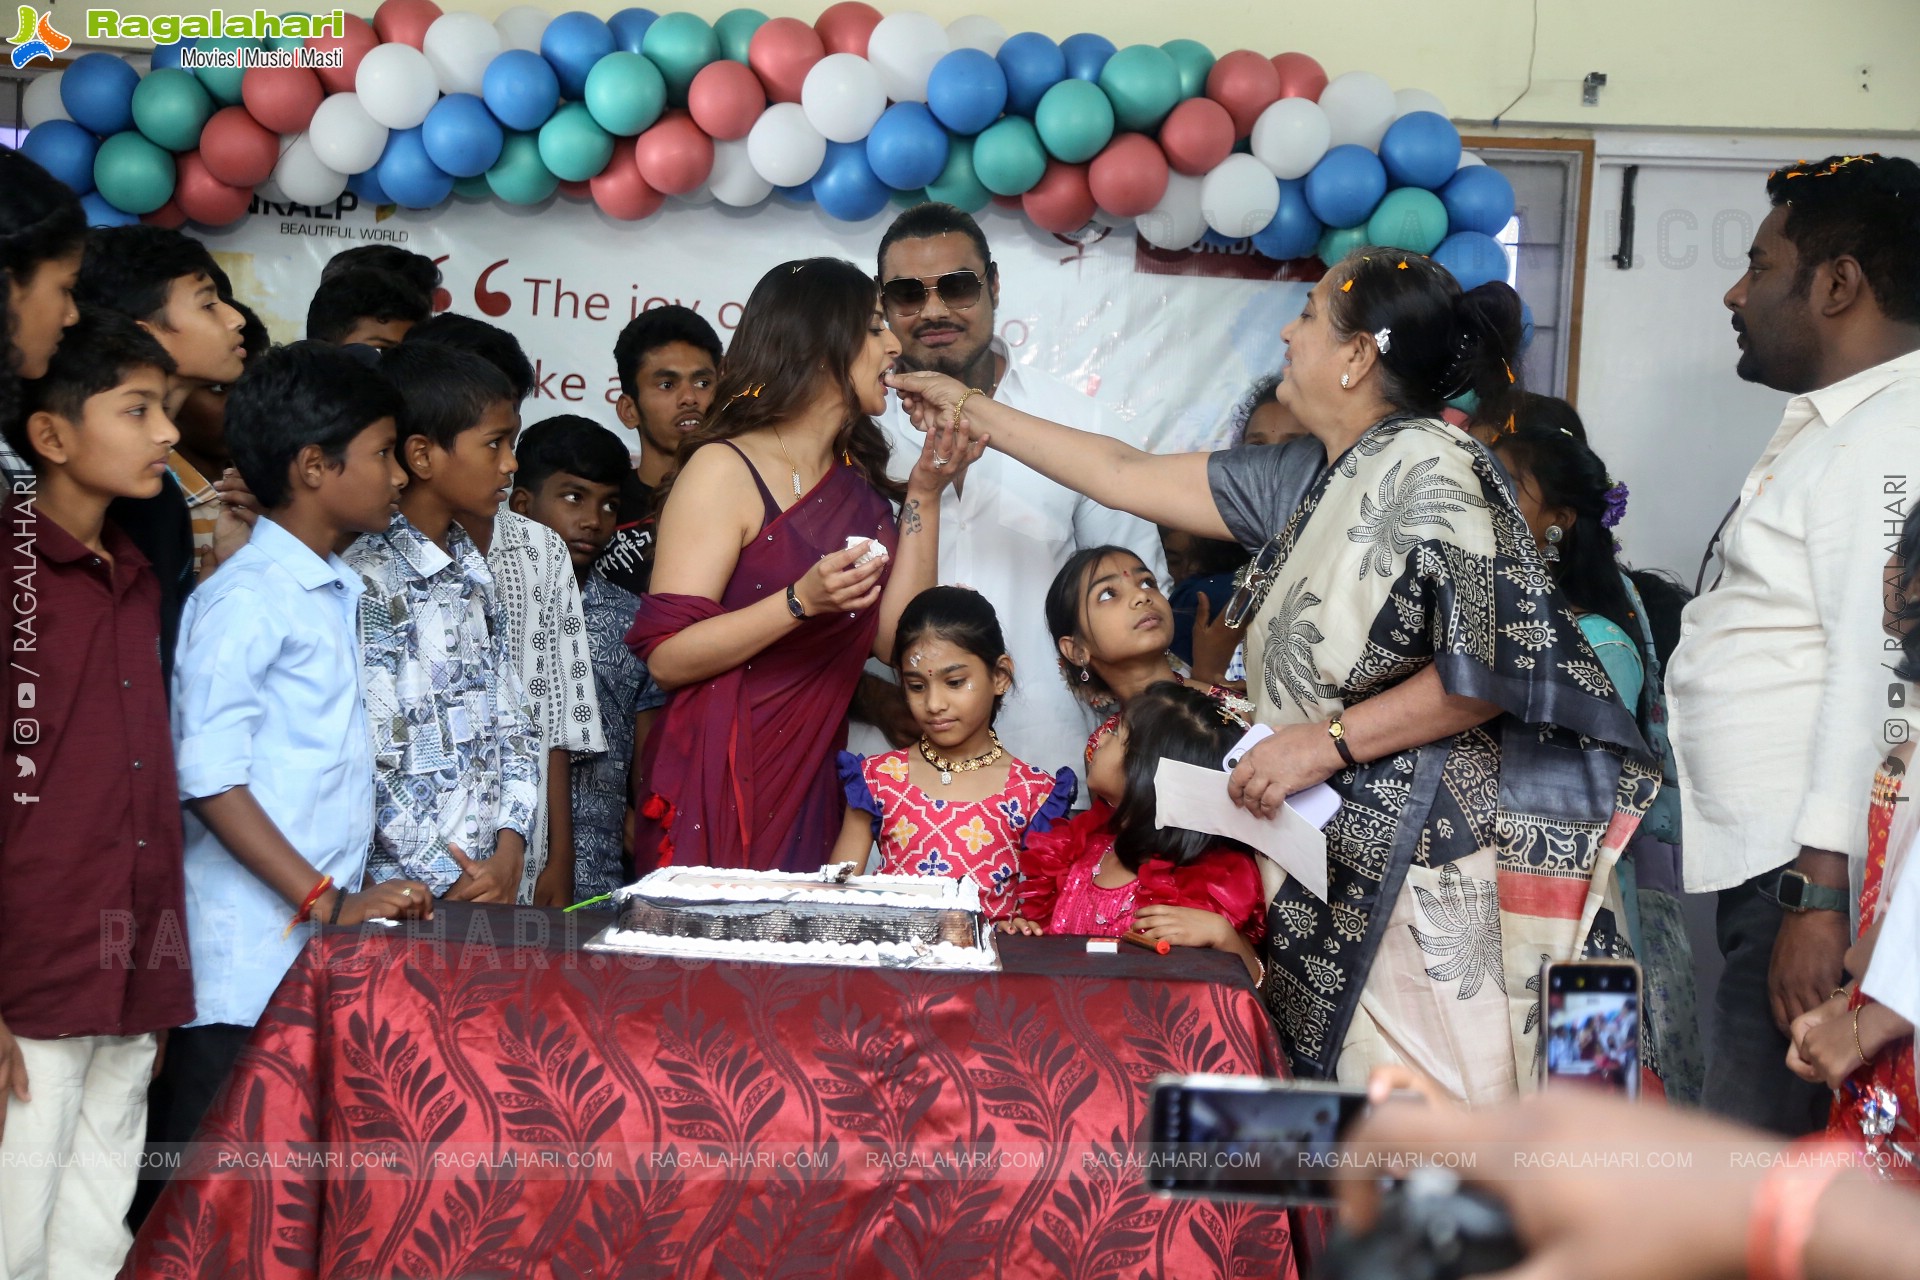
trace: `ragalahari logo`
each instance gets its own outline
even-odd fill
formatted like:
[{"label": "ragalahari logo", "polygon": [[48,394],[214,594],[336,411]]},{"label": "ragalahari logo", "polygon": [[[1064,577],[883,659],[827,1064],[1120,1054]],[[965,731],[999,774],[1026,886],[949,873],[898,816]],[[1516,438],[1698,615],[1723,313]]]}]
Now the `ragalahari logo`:
[{"label": "ragalahari logo", "polygon": [[18,6],[18,31],[9,43],[15,46],[11,52],[12,66],[18,70],[38,58],[50,60],[71,46],[72,40],[54,28],[51,22],[52,9],[42,14],[27,6]]}]

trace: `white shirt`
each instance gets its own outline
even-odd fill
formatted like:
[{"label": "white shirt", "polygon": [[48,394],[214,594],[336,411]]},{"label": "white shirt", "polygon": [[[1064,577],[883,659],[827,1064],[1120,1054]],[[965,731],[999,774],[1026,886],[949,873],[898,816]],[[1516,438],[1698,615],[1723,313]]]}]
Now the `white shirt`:
[{"label": "white shirt", "polygon": [[1667,673],[1667,697],[1683,807],[1685,887],[1694,893],[1730,887],[1792,861],[1801,845],[1863,857],[1874,768],[1892,742],[1904,740],[1904,714],[1888,696],[1899,647],[1883,632],[1883,580],[1920,465],[1920,358],[1918,351],[1789,401],[1782,423],[1746,480],[1725,533],[1726,568],[1721,583],[1692,602],[1683,614],[1681,642]]},{"label": "white shirt", "polygon": [[[1112,544],[1132,549],[1166,585],[1165,555],[1153,524],[1107,508],[1044,477],[991,448],[966,472],[963,494],[950,487],[943,492],[939,528],[938,581],[979,590],[994,607],[1015,666],[1015,689],[1004,702],[995,725],[1004,745],[1020,760],[1053,772],[1064,766],[1081,773],[1085,742],[1098,720],[1070,691],[1060,671],[1057,647],[1044,618],[1045,596],[1053,577],[1069,557],[1081,548]],[[1113,435],[1104,411],[1092,398],[1063,381],[1008,360],[994,399],[1035,416],[1101,435]],[[893,398],[881,422],[893,445],[890,474],[906,477],[922,451],[923,438]],[[850,748],[865,755],[889,749],[877,730],[855,724]],[[994,352],[1006,358],[1005,348],[996,340]]]},{"label": "white shirt", "polygon": [[1866,995],[1920,1026],[1920,873],[1905,865],[1895,882],[1882,890],[1893,896],[1883,909],[1881,931],[1861,987]]}]

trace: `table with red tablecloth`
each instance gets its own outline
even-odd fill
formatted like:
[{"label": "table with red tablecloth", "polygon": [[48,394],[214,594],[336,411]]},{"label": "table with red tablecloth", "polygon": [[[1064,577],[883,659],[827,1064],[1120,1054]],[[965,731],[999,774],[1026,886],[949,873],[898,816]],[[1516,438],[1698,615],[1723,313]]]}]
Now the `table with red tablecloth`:
[{"label": "table with red tablecloth", "polygon": [[1087,955],[1082,939],[1001,937],[1003,972],[983,974],[695,961],[586,952],[579,945],[609,921],[605,915],[441,904],[432,922],[321,931],[290,973],[137,1241],[126,1274],[141,1276],[847,1276],[1297,1276],[1287,1213],[1269,1207],[1156,1199],[1142,1185],[1139,1165],[1150,1081],[1164,1073],[1281,1074],[1281,1046],[1237,958],[1208,951]]}]

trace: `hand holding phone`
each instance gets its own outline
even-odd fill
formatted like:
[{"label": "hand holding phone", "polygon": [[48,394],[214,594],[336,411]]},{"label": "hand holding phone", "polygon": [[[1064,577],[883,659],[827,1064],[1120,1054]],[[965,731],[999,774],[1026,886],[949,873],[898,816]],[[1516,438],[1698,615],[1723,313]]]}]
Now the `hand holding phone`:
[{"label": "hand holding phone", "polygon": [[1543,967],[1542,988],[1544,1019],[1540,1034],[1544,1037],[1543,1086],[1549,1089],[1571,1085],[1603,1088],[1630,1098],[1638,1098],[1641,1060],[1640,1039],[1642,996],[1640,967],[1629,960],[1554,962]]}]

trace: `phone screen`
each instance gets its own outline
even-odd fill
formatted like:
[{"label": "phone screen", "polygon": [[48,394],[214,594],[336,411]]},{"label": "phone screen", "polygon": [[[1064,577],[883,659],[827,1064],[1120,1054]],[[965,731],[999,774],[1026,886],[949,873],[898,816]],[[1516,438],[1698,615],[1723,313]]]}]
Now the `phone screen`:
[{"label": "phone screen", "polygon": [[1638,965],[1627,961],[1552,963],[1545,969],[1546,1035],[1545,1069],[1547,1086],[1572,1083],[1608,1089],[1632,1097],[1638,1096],[1640,1067],[1641,985]]},{"label": "phone screen", "polygon": [[1364,1090],[1253,1078],[1196,1076],[1162,1079],[1153,1087],[1151,1149],[1142,1154],[1149,1187],[1164,1194],[1224,1199],[1247,1199],[1305,1205],[1333,1203],[1332,1181],[1339,1137],[1366,1106]]}]

